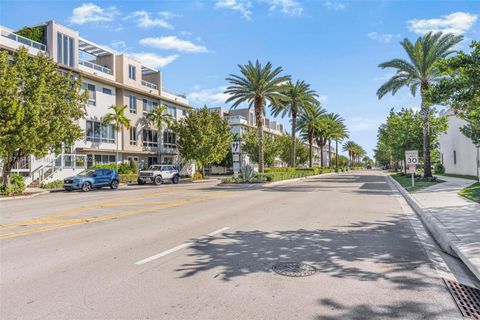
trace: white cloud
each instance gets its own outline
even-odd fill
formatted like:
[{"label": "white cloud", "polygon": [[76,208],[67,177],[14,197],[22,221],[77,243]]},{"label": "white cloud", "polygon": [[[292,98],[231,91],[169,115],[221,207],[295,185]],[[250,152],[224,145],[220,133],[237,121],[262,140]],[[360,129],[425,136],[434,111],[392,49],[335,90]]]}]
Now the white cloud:
[{"label": "white cloud", "polygon": [[168,20],[176,17],[180,17],[183,15],[178,14],[168,11],[161,11],[157,13],[159,14],[158,15]]},{"label": "white cloud", "polygon": [[390,43],[392,40],[397,39],[398,39],[402,36],[399,34],[383,34],[376,32],[371,32],[367,34],[368,37],[373,40],[376,40],[383,43]]},{"label": "white cloud", "polygon": [[262,0],[264,1],[270,5],[270,10],[272,11],[279,10],[283,13],[287,15],[294,16],[298,16],[302,15],[303,11],[303,7],[298,1],[292,0]]},{"label": "white cloud", "polygon": [[137,11],[133,12],[131,16],[126,19],[130,19],[135,20],[137,26],[144,28],[154,28],[156,27],[168,29],[173,29],[173,27],[169,22],[164,19],[156,18],[151,18],[149,13],[147,11],[141,10],[142,11]]},{"label": "white cloud", "polygon": [[215,7],[220,8],[232,10],[234,11],[238,11],[245,20],[251,20],[252,11],[249,9],[253,6],[252,5],[251,1],[245,0],[219,0],[215,3]]},{"label": "white cloud", "polygon": [[175,36],[166,36],[162,37],[153,37],[145,38],[140,40],[140,44],[147,46],[154,47],[159,49],[170,50],[174,50],[182,52],[194,52],[192,53],[208,52],[208,49],[204,46],[195,44],[187,40],[180,39]]},{"label": "white cloud", "polygon": [[435,19],[416,19],[408,21],[408,29],[418,34],[423,34],[427,33],[431,31],[441,31],[446,33],[461,34],[466,32],[474,25],[478,18],[476,15],[465,12],[457,12]]},{"label": "white cloud", "polygon": [[141,52],[139,53],[129,53],[130,57],[131,56],[143,64],[149,67],[154,68],[161,68],[171,63],[179,57],[178,55],[160,56],[156,54],[152,53],[145,52]]},{"label": "white cloud", "polygon": [[84,3],[78,7],[73,9],[72,14],[69,20],[73,24],[82,25],[86,23],[104,22],[108,22],[113,21],[115,17],[119,15],[119,13],[116,7],[112,6],[105,8],[100,7],[92,3]]},{"label": "white cloud", "polygon": [[189,100],[192,105],[201,106],[208,105],[206,106],[212,107],[221,106],[225,105],[225,101],[228,99],[229,95],[224,93],[227,87],[223,86],[214,88],[204,88],[198,85],[193,88],[193,91],[187,95]]},{"label": "white cloud", "polygon": [[343,10],[346,8],[346,4],[340,2],[332,1],[326,1],[322,4],[328,9],[338,11]]}]

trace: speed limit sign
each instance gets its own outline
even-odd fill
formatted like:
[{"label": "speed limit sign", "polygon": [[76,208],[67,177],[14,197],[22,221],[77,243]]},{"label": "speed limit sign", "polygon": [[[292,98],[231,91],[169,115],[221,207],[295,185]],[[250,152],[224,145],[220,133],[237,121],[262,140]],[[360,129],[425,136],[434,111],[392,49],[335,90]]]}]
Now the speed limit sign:
[{"label": "speed limit sign", "polygon": [[414,165],[416,166],[418,163],[418,150],[409,150],[405,151],[405,157],[407,166]]}]

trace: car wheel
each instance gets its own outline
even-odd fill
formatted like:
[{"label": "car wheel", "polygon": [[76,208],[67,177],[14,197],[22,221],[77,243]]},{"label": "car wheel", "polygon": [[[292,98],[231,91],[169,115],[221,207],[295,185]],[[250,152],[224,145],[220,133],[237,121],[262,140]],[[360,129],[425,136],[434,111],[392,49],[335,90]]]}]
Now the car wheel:
[{"label": "car wheel", "polygon": [[156,176],[154,179],[154,184],[156,185],[160,185],[164,182],[163,181],[161,176]]},{"label": "car wheel", "polygon": [[146,182],[140,179],[138,179],[137,182],[139,185],[144,185]]},{"label": "car wheel", "polygon": [[113,180],[110,185],[110,188],[113,189],[117,189],[119,185],[119,182],[117,180]]},{"label": "car wheel", "polygon": [[91,190],[92,187],[90,183],[89,182],[85,182],[82,184],[82,188],[81,188],[83,192],[87,192]]},{"label": "car wheel", "polygon": [[174,184],[178,184],[179,182],[179,177],[180,176],[176,175],[172,178],[172,183]]}]

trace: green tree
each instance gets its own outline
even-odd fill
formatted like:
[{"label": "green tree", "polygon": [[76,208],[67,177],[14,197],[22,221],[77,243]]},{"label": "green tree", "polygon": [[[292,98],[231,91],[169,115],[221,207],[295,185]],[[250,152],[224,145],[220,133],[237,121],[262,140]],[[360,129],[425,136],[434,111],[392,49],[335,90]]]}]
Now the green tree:
[{"label": "green tree", "polygon": [[297,115],[305,112],[305,110],[310,109],[318,103],[316,99],[318,96],[315,91],[310,89],[310,85],[302,81],[298,81],[295,83],[289,80],[285,87],[284,95],[286,96],[286,101],[272,106],[272,115],[276,117],[280,114],[283,119],[287,114],[291,119],[292,126],[291,141],[291,152],[290,150],[291,159],[285,162],[290,164],[291,167],[295,167],[296,155],[295,148],[296,150],[296,141],[295,134],[296,136]]},{"label": "green tree", "polygon": [[223,160],[227,154],[231,146],[232,136],[230,132],[230,127],[227,120],[221,118],[220,114],[209,112],[208,108],[205,107],[200,109],[192,110],[186,117],[181,119],[172,125],[173,130],[178,134],[177,142],[177,146],[181,156],[185,161],[195,160],[203,172],[203,176],[205,176],[205,166],[213,163],[217,163]]},{"label": "green tree", "polygon": [[302,134],[302,138],[308,141],[309,145],[309,166],[312,167],[313,165],[313,142],[317,132],[319,123],[322,119],[326,112],[326,110],[321,107],[319,103],[315,106],[307,109],[302,113],[298,119],[298,129]]},{"label": "green tree", "polygon": [[248,103],[249,108],[253,107],[255,112],[256,122],[258,134],[258,156],[259,172],[263,173],[264,165],[263,120],[264,108],[270,105],[279,105],[287,99],[283,93],[285,90],[285,83],[291,78],[288,76],[281,76],[280,74],[284,69],[280,67],[274,69],[270,61],[264,66],[257,60],[255,64],[250,61],[245,65],[238,65],[240,70],[241,76],[232,74],[226,79],[231,85],[226,89],[225,93],[231,95],[226,101],[226,103],[233,102],[232,108],[236,108],[243,103]]},{"label": "green tree", "polygon": [[11,61],[6,51],[0,51],[0,155],[3,165],[3,182],[7,187],[10,183],[10,175],[12,167],[23,157],[34,156],[38,158],[43,157],[50,151],[59,151],[64,144],[72,144],[84,135],[81,129],[75,122],[84,117],[87,95],[81,91],[82,81],[80,77],[76,78],[69,73],[63,75],[52,60],[42,54],[30,58],[26,49],[22,48],[12,55]]},{"label": "green tree", "polygon": [[396,69],[396,74],[378,89],[377,94],[380,99],[390,92],[394,95],[401,87],[409,87],[413,97],[420,88],[421,100],[421,109],[423,117],[423,135],[424,173],[425,177],[431,177],[430,144],[430,104],[425,95],[431,85],[439,79],[440,73],[437,62],[453,53],[453,47],[461,41],[464,37],[451,34],[434,33],[430,32],[423,36],[418,38],[414,45],[409,39],[404,39],[401,44],[408,56],[409,60],[399,59],[394,59],[380,64],[379,67],[383,69],[388,68]]},{"label": "green tree", "polygon": [[332,159],[332,150],[331,143],[332,139],[336,141],[336,152],[338,155],[338,140],[346,138],[347,133],[346,132],[346,128],[344,124],[344,119],[340,115],[333,113],[329,113],[325,115],[325,120],[327,123],[327,128],[326,135],[328,143],[329,161],[329,167],[331,168],[333,164]]},{"label": "green tree", "polygon": [[335,162],[335,166],[338,170],[339,166],[338,160],[339,152],[338,148],[339,142],[340,142],[349,137],[349,133],[345,124],[343,118],[339,117],[335,122],[334,126],[333,126],[331,134],[331,140],[332,138],[335,142],[335,155],[336,153]]},{"label": "green tree", "polygon": [[157,163],[161,164],[160,144],[161,138],[161,134],[164,124],[166,127],[170,127],[172,125],[173,119],[170,115],[166,113],[167,107],[168,106],[162,105],[147,113],[145,117],[149,124],[154,125],[157,129],[157,137],[158,142],[157,149]]},{"label": "green tree", "polygon": [[108,108],[112,111],[104,116],[103,120],[103,124],[106,125],[112,124],[115,130],[116,134],[116,167],[118,172],[119,152],[119,140],[118,136],[121,131],[125,128],[128,130],[131,126],[130,121],[125,115],[125,111],[128,107],[127,105],[121,106],[117,106],[113,105]]},{"label": "green tree", "polygon": [[[284,163],[288,163],[292,158],[291,137],[287,135],[281,135],[276,138],[278,142],[279,146],[279,157]],[[309,157],[309,148],[301,143],[300,139],[296,138],[295,149],[296,161],[297,165],[303,165],[308,161]]]},{"label": "green tree", "polygon": [[[258,151],[259,147],[259,138],[257,133],[253,129],[249,129],[245,132],[244,132],[241,139],[242,143],[242,152],[246,153],[253,162],[258,163],[259,159],[259,155]],[[264,160],[265,164],[269,167],[274,165],[276,159],[279,155],[280,150],[278,141],[276,136],[267,132],[263,138],[264,148]]]}]

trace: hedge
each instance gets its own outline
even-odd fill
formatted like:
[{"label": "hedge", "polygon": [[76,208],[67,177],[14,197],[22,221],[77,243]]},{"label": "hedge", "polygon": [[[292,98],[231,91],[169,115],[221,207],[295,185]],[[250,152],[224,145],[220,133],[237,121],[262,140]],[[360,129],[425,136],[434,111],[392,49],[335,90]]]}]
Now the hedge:
[{"label": "hedge", "polygon": [[334,168],[322,167],[313,167],[297,168],[285,167],[282,167],[278,168],[268,168],[264,169],[264,173],[275,173],[296,172],[308,172],[313,175],[315,175],[325,173],[334,172]]},{"label": "hedge", "polygon": [[285,180],[299,178],[314,175],[314,173],[306,171],[296,171],[292,172],[277,172],[263,173],[259,173],[255,176],[259,179],[265,178],[265,180],[269,182]]},{"label": "hedge", "polygon": [[136,174],[119,174],[120,179],[120,183],[136,183],[138,178],[138,175]]}]

